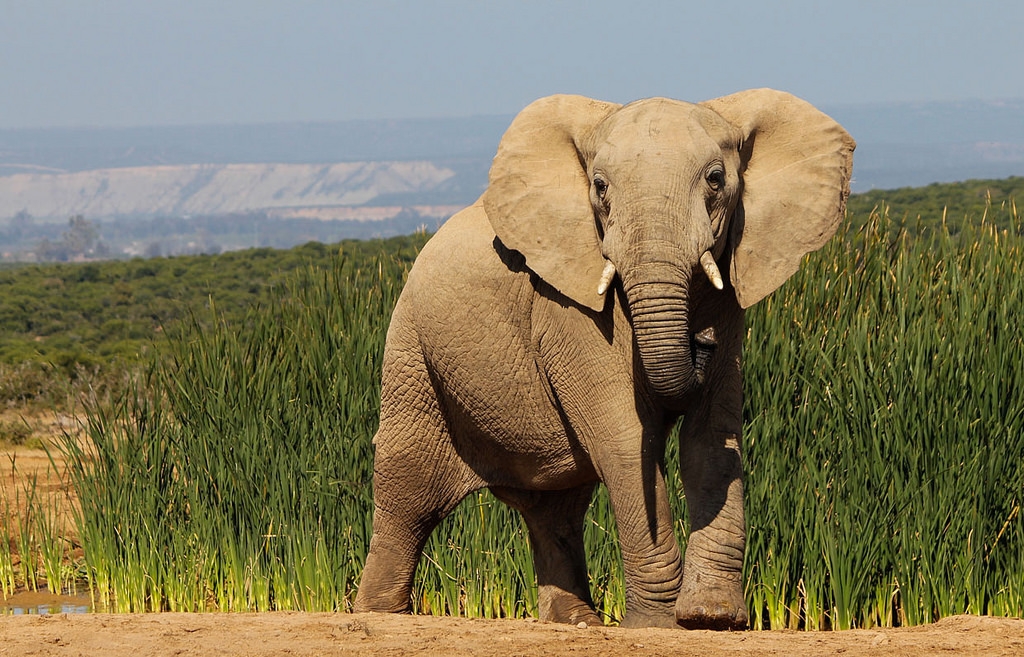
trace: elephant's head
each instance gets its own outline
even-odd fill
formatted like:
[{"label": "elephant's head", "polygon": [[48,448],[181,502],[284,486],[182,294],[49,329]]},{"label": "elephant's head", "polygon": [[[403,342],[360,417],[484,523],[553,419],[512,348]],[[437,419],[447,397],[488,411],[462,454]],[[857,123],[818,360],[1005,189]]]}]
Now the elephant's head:
[{"label": "elephant's head", "polygon": [[500,143],[483,201],[496,236],[508,247],[521,252],[529,268],[564,295],[592,310],[602,311],[609,283],[617,271],[628,301],[641,360],[654,392],[669,400],[678,399],[702,382],[702,369],[688,321],[693,277],[706,275],[721,294],[734,294],[741,308],[749,307],[782,284],[797,268],[803,255],[820,247],[833,234],[844,213],[855,143],[842,127],[809,104],[789,94],[761,88],[697,104],[659,98],[646,99],[623,106],[576,96],[551,96],[532,103],[516,117]]}]

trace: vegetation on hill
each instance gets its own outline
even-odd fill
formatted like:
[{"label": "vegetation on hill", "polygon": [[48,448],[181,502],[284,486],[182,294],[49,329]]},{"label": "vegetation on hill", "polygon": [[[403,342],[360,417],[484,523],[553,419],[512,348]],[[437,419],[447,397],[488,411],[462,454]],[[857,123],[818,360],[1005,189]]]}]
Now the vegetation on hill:
[{"label": "vegetation on hill", "polygon": [[[350,241],[328,245],[316,242],[285,250],[262,248],[205,255],[90,262],[0,266],[0,407],[31,402],[47,407],[65,405],[71,387],[120,385],[126,372],[186,316],[215,303],[221,317],[231,325],[240,321],[248,307],[263,302],[297,267],[329,267],[340,248],[351,253],[394,252],[409,262],[425,240],[424,234],[379,241]],[[1024,197],[1024,176],[999,180],[980,180],[852,195],[848,207],[851,230],[861,226],[874,209],[887,213],[910,230],[930,234],[942,224],[944,207],[948,230],[955,235],[965,217],[1009,227],[1016,200]],[[53,249],[68,248],[94,235],[73,216],[62,238],[50,244]],[[209,220],[204,220],[203,235],[214,235]],[[0,427],[0,443],[10,432]],[[227,230],[240,229],[229,222]]]},{"label": "vegetation on hill", "polygon": [[191,256],[82,263],[27,265],[0,269],[0,404],[34,402],[50,405],[63,403],[67,388],[62,383],[82,377],[97,377],[108,381],[121,379],[125,368],[132,369],[163,339],[166,331],[174,332],[182,320],[215,305],[222,320],[232,325],[239,324],[252,306],[267,302],[293,271],[307,267],[330,267],[340,251],[358,254],[388,253],[404,262],[411,262],[426,237],[422,234],[386,240],[351,241],[330,245],[312,242],[289,250],[253,249],[210,256]]},{"label": "vegetation on hill", "polygon": [[999,180],[971,180],[955,183],[936,183],[922,187],[910,187],[893,190],[875,190],[850,196],[847,211],[856,218],[866,218],[872,210],[888,207],[890,215],[897,220],[906,219],[906,223],[913,228],[919,219],[924,227],[937,227],[945,217],[950,229],[955,232],[965,217],[970,217],[975,221],[980,221],[983,217],[1005,228],[1009,228],[1008,219],[1016,201],[1024,202],[1024,177],[1012,177]]}]

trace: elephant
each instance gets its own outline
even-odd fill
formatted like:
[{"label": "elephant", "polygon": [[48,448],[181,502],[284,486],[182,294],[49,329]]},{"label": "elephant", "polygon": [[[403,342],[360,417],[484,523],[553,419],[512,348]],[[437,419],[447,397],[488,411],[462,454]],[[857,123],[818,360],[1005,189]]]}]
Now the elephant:
[{"label": "elephant", "polygon": [[[601,625],[589,589],[583,539],[584,518],[597,482],[606,485],[619,534],[627,596],[621,626],[741,629],[749,625],[742,576],[746,532],[743,506],[741,353],[746,309],[769,294],[796,271],[804,255],[819,248],[832,236],[845,213],[855,142],[838,123],[805,101],[782,91],[756,88],[696,104],[654,97],[622,105],[568,94],[537,99],[518,114],[502,137],[482,197],[447,221],[419,252],[391,317],[384,354],[379,427],[374,437],[372,536],[353,610],[409,613],[415,568],[430,532],[468,493],[485,488],[522,514],[535,561],[539,616],[548,621]],[[681,481],[690,520],[684,559],[674,533],[664,471],[667,437],[678,422]]]}]

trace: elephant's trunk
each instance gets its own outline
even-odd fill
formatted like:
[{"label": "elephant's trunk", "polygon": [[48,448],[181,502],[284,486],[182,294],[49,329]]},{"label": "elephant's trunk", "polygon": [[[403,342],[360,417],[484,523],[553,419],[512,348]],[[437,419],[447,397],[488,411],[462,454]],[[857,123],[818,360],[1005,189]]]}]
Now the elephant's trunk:
[{"label": "elephant's trunk", "polygon": [[704,383],[705,368],[714,344],[714,335],[693,336],[690,330],[688,280],[679,283],[647,282],[625,287],[632,316],[634,333],[640,358],[648,380],[654,393],[671,405]]}]

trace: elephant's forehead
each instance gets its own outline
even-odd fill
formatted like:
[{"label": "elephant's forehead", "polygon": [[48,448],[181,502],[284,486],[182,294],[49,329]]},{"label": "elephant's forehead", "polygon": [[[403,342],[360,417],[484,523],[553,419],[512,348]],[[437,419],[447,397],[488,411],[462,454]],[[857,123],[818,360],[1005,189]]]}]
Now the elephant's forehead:
[{"label": "elephant's forehead", "polygon": [[669,166],[675,168],[690,164],[698,166],[721,155],[720,140],[709,134],[706,123],[701,115],[702,108],[677,101],[665,103],[650,104],[638,107],[621,117],[604,132],[597,144],[595,164],[607,169],[632,168],[638,165],[649,167]]}]

